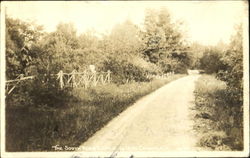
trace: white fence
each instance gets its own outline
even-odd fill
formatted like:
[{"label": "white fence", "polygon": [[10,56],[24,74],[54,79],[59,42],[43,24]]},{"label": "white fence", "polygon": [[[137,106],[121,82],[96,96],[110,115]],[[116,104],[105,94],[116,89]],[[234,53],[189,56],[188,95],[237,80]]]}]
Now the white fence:
[{"label": "white fence", "polygon": [[147,78],[152,79],[152,78],[161,79],[168,78],[166,77],[170,76],[174,74],[174,71],[172,71],[165,74],[159,75],[147,75]]},{"label": "white fence", "polygon": [[[62,89],[66,87],[75,87],[73,88],[82,87],[87,88],[91,86],[95,86],[98,84],[103,84],[110,83],[111,79],[111,73],[110,71],[104,72],[86,71],[82,72],[78,72],[75,70],[74,70],[70,73],[66,73],[61,70],[59,73],[55,74],[51,74],[51,76],[56,76],[56,78],[54,79],[58,80],[60,88]],[[4,83],[6,83],[6,90],[7,94],[10,94],[20,83],[21,85],[23,81],[33,79],[37,77],[38,76],[26,76],[26,77],[22,74],[20,74],[16,79],[12,80],[8,80]]]}]

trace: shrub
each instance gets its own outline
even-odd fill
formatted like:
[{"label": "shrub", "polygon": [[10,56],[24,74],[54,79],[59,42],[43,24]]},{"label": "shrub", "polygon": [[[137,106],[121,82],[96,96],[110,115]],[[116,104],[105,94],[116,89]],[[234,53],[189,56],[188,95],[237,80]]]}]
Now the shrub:
[{"label": "shrub", "polygon": [[38,75],[37,77],[31,80],[27,80],[23,81],[17,85],[13,92],[6,96],[6,103],[9,105],[15,106],[19,105],[20,106],[27,106],[31,105],[35,107],[41,106],[60,107],[64,106],[67,102],[70,97],[72,97],[70,94],[71,89],[70,88],[61,90],[59,87],[58,82],[57,80],[49,78],[51,79],[46,80],[44,77],[40,79]]},{"label": "shrub", "polygon": [[225,68],[224,64],[221,60],[222,54],[222,52],[219,52],[221,51],[215,48],[209,48],[211,49],[206,49],[203,55],[200,60],[200,68],[205,70],[206,73],[210,74],[214,73],[218,73],[220,69],[221,70]]},{"label": "shrub", "polygon": [[[195,107],[196,111],[195,128],[202,134],[199,144],[204,147],[208,147],[217,150],[243,150],[243,129],[242,125],[243,121],[243,114],[242,109],[238,106],[232,105],[228,91],[228,87],[225,82],[219,80],[212,76],[207,75],[203,75],[203,76],[199,78],[196,84],[195,91]],[[203,117],[205,113],[206,117]]]},{"label": "shrub", "polygon": [[240,25],[235,35],[232,38],[229,48],[226,52],[224,56],[223,55],[222,60],[226,67],[220,71],[217,75],[217,77],[224,81],[228,84],[228,91],[230,96],[229,98],[233,104],[240,106],[243,104],[243,48],[242,39],[243,41],[242,32],[242,28]]},{"label": "shrub", "polygon": [[147,71],[141,67],[138,66],[133,63],[129,62],[126,60],[112,58],[110,59],[105,61],[103,65],[103,70],[105,71],[110,70],[112,73],[112,81],[115,83],[123,84],[127,82],[132,80],[138,82],[148,81],[147,77]]}]

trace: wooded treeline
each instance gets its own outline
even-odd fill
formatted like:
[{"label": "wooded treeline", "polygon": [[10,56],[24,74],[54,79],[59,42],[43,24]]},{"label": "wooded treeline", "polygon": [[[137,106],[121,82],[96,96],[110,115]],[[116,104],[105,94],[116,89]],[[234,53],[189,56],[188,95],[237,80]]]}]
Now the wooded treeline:
[{"label": "wooded treeline", "polygon": [[204,70],[208,74],[213,74],[219,79],[226,82],[228,86],[228,94],[227,98],[231,100],[232,104],[243,105],[243,28],[242,24],[235,26],[235,30],[231,37],[230,44],[224,44],[223,42],[219,42],[216,46],[204,46],[197,44],[193,44],[192,48],[194,51],[201,50],[199,53],[195,55],[199,57],[194,58],[194,67]]},{"label": "wooded treeline", "polygon": [[147,11],[143,28],[140,28],[128,20],[115,26],[110,33],[99,37],[92,30],[78,35],[77,31],[72,23],[61,23],[57,25],[56,31],[49,33],[43,32],[42,27],[16,19],[6,18],[7,49],[6,54],[7,60],[7,79],[12,79],[16,77],[20,74],[33,75],[57,73],[61,70],[66,72],[70,72],[74,69],[81,71],[86,69],[90,64],[95,65],[98,70],[106,71],[111,70],[114,74],[114,82],[123,83],[128,79],[138,81],[146,81],[146,74],[160,74],[171,71],[178,73],[184,73],[191,61],[188,51],[188,47],[184,44],[184,40],[177,24],[174,24],[166,8],[159,11],[151,10]]}]

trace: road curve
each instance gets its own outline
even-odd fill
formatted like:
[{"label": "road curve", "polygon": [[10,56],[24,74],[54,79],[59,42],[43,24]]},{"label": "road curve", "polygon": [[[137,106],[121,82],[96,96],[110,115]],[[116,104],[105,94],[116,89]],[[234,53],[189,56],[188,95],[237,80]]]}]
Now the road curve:
[{"label": "road curve", "polygon": [[116,150],[123,151],[196,151],[196,138],[193,129],[192,131],[193,122],[191,118],[192,110],[189,108],[193,106],[194,97],[193,93],[194,89],[194,82],[198,79],[199,75],[190,75],[171,82],[152,93],[140,99],[133,105],[128,108],[118,116],[111,121],[109,123],[80,146],[82,150],[89,151],[93,150],[104,151],[112,151]]}]

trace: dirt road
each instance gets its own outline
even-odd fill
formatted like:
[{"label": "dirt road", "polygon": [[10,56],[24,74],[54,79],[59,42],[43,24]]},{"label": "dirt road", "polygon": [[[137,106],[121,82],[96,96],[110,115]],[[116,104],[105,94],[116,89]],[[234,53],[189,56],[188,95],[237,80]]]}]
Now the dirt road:
[{"label": "dirt road", "polygon": [[200,75],[189,75],[189,76],[181,78],[166,85],[154,92],[146,96],[138,101],[111,121],[108,125],[103,128],[81,146],[85,150],[95,150],[110,151],[114,150],[125,151],[157,151],[161,150],[168,151],[185,151],[196,150],[195,144],[196,142],[196,138],[192,129],[193,122],[190,115],[192,110],[189,108],[193,106],[194,96],[193,94],[195,81]]}]

